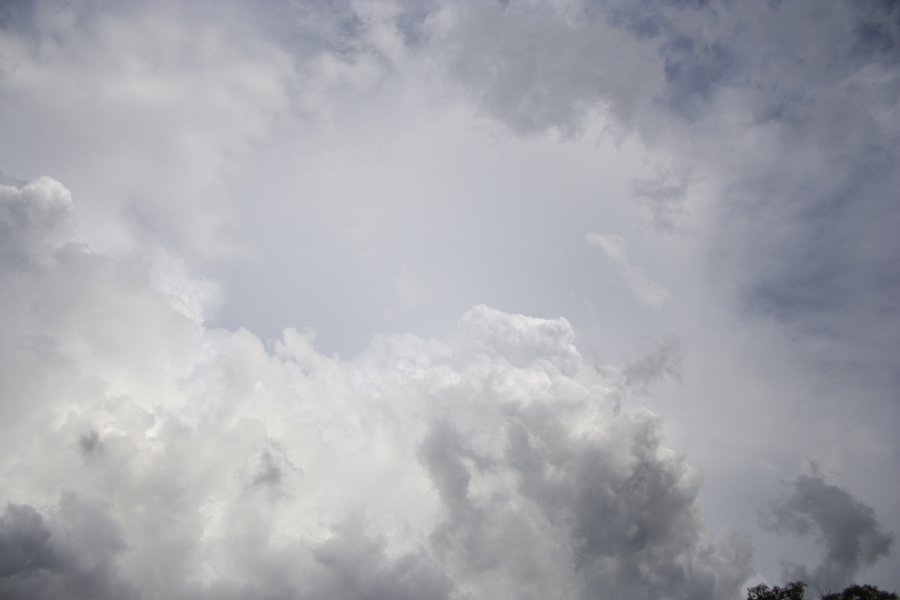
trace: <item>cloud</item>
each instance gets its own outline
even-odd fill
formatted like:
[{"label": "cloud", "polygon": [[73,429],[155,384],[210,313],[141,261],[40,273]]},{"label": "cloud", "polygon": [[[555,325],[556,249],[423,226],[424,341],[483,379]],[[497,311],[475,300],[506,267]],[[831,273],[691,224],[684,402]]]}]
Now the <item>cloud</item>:
[{"label": "cloud", "polygon": [[655,228],[659,231],[669,233],[676,230],[685,214],[685,205],[693,183],[691,168],[687,168],[679,172],[670,169],[661,171],[649,176],[636,179],[632,182],[632,195],[647,211]]},{"label": "cloud", "polygon": [[[155,588],[139,590],[122,579],[118,558],[126,550],[120,530],[103,509],[70,494],[63,496],[50,521],[31,506],[8,504],[0,520],[0,595],[10,599],[56,600],[63,598],[94,600],[158,597],[162,590]],[[320,544],[311,546],[304,554],[294,552],[295,568],[303,568],[304,580],[284,581],[289,572],[257,572],[254,578],[243,581],[218,581],[201,585],[182,582],[167,586],[172,598],[242,598],[255,597],[278,598],[337,598],[351,600],[375,600],[404,599],[439,600],[448,598],[453,584],[423,555],[404,555],[395,562],[385,558],[382,541],[366,536],[358,522],[348,522],[337,527],[335,535]]]},{"label": "cloud", "polygon": [[7,144],[0,151],[2,168],[28,179],[49,171],[88,196],[82,204],[80,228],[105,247],[129,247],[150,242],[176,248],[186,256],[218,256],[234,252],[231,199],[222,184],[226,174],[238,171],[247,160],[251,144],[267,135],[274,120],[288,107],[293,64],[285,53],[255,36],[253,29],[231,20],[234,10],[217,11],[219,18],[199,21],[187,7],[168,6],[164,8],[138,2],[116,5],[103,2],[68,3],[51,0],[22,3],[9,12],[9,20],[0,19],[0,101],[6,109],[0,119],[2,137],[19,140],[16,151]]},{"label": "cloud", "polygon": [[[485,112],[517,133],[530,134],[552,130],[578,135],[598,121],[624,139],[633,134],[648,147],[694,164],[690,172],[636,181],[632,193],[644,204],[658,230],[670,231],[685,214],[684,199],[694,177],[713,183],[717,198],[705,233],[710,280],[731,290],[736,311],[777,321],[803,338],[839,340],[840,348],[826,359],[841,364],[877,345],[881,356],[892,354],[900,333],[888,324],[892,307],[883,300],[898,294],[898,213],[894,208],[898,138],[896,111],[900,38],[894,5],[881,2],[833,2],[825,11],[817,1],[751,3],[735,6],[720,2],[649,2],[640,4],[609,2],[451,4],[452,26],[432,41],[446,55],[449,73]],[[648,291],[643,297],[660,304],[660,295]],[[892,363],[880,369],[880,377],[897,366]]]},{"label": "cloud", "polygon": [[665,378],[681,379],[681,365],[683,354],[683,347],[677,337],[671,337],[662,341],[650,352],[626,364],[623,370],[624,383],[627,387],[636,389],[646,395],[651,385]]},{"label": "cloud", "polygon": [[[432,535],[437,552],[468,580],[479,581],[477,598],[503,592],[526,598],[588,598],[600,593],[609,598],[718,598],[731,596],[749,575],[750,549],[741,539],[713,541],[702,539],[695,503],[698,479],[679,457],[660,447],[659,419],[651,414],[635,414],[611,424],[603,433],[576,434],[553,415],[577,407],[556,408],[537,403],[526,407],[511,407],[500,424],[501,442],[496,442],[496,424],[464,430],[442,421],[431,428],[420,453],[448,510],[448,518]],[[493,437],[492,449],[483,447]]]},{"label": "cloud", "polygon": [[630,124],[647,108],[664,84],[662,63],[647,54],[631,35],[609,24],[591,8],[577,3],[554,3],[526,2],[504,3],[461,2],[449,9],[449,26],[439,39],[450,73],[487,113],[521,133],[530,134],[552,129],[568,134],[580,132],[599,108],[605,109],[617,119]]},{"label": "cloud", "polygon": [[451,340],[459,351],[489,359],[499,359],[510,362],[514,367],[526,368],[547,363],[552,367],[567,375],[575,375],[581,367],[581,358],[574,344],[575,334],[569,322],[564,318],[554,320],[507,314],[480,304],[467,312],[459,322]]},{"label": "cloud", "polygon": [[67,189],[54,180],[44,177],[19,187],[0,185],[0,252],[0,256],[8,268],[18,267],[27,268],[30,262],[42,259],[52,247],[54,239],[65,222],[71,209],[71,195]]},{"label": "cloud", "polygon": [[801,580],[809,582],[823,592],[836,591],[853,582],[860,570],[889,555],[894,543],[894,534],[884,531],[872,508],[864,504],[844,489],[825,481],[815,467],[810,474],[801,475],[791,482],[789,494],[777,501],[765,516],[765,525],[775,532],[812,538],[822,551],[821,561],[813,570],[789,560],[785,564],[785,578],[789,580]]},{"label": "cloud", "polygon": [[647,276],[641,267],[634,264],[628,256],[624,239],[618,235],[592,233],[585,236],[585,241],[590,245],[601,249],[613,267],[620,282],[640,303],[649,308],[658,309],[668,302],[670,293],[667,289]]},{"label": "cloud", "polygon": [[[704,440],[711,413],[743,430],[733,415],[752,412],[743,406],[758,406],[761,385],[772,385],[770,410],[750,416],[789,429],[816,431],[814,442],[783,441],[773,450],[748,441],[740,459],[767,478],[799,460],[829,458],[837,469],[859,473],[857,484],[886,506],[896,505],[897,488],[875,475],[896,462],[896,445],[890,423],[896,423],[900,336],[894,298],[900,297],[900,212],[897,208],[900,121],[897,117],[900,52],[897,5],[883,2],[645,2],[570,2],[535,8],[527,2],[493,8],[481,38],[461,23],[453,30],[473,42],[461,49],[456,79],[486,114],[514,132],[532,136],[554,130],[592,137],[590,124],[613,131],[623,143],[639,143],[681,165],[691,165],[690,176],[644,177],[629,189],[658,231],[691,222],[690,232],[682,231],[698,251],[680,275],[667,270],[667,290],[657,285],[640,239],[627,235],[628,247],[611,236],[601,243],[621,284],[645,305],[667,306],[654,316],[683,308],[678,324],[707,331],[686,352],[713,387],[697,393],[687,440]],[[757,348],[736,360],[734,374],[756,371],[741,384],[696,356],[743,344]],[[712,315],[723,309],[732,324],[715,334]],[[703,181],[703,202],[686,203],[694,181]],[[777,384],[768,384],[773,364],[784,364],[784,378]],[[883,517],[896,530],[899,515],[894,509]],[[720,450],[710,443],[702,453],[707,461]],[[686,299],[703,295],[709,289],[706,307]],[[896,574],[885,568],[875,574],[895,582]],[[566,78],[571,69],[584,79],[570,85]],[[519,49],[532,39],[541,39],[540,47]],[[628,325],[635,330],[645,324],[634,318]],[[742,434],[722,433],[729,443]]]},{"label": "cloud", "polygon": [[0,381],[4,387],[2,454],[0,500],[9,504],[0,527],[3,591],[9,597],[332,598],[379,600],[388,598],[593,597],[600,593],[613,598],[720,598],[735,595],[750,572],[750,547],[739,539],[718,538],[706,530],[698,506],[699,477],[682,458],[662,445],[661,418],[647,411],[615,412],[611,388],[582,362],[567,320],[529,317],[477,306],[466,313],[446,339],[425,340],[411,335],[381,336],[353,361],[324,356],[313,347],[313,334],[286,330],[279,341],[266,345],[250,332],[211,329],[183,307],[136,256],[125,259],[99,254],[58,235],[73,212],[61,184],[45,181],[0,195],[0,212],[16,232],[14,256],[39,247],[42,261],[3,263],[2,281],[16,281],[16,296],[3,295]]},{"label": "cloud", "polygon": [[421,553],[404,555],[394,562],[383,557],[383,548],[377,539],[370,539],[360,534],[358,523],[351,522],[338,527],[338,534],[313,550],[313,557],[324,572],[302,597],[315,598],[338,598],[352,600],[443,600],[451,598],[454,586],[440,568]]},{"label": "cloud", "polygon": [[[727,597],[751,560],[745,543],[711,536],[703,521],[751,526],[758,491],[808,457],[850,474],[875,506],[893,507],[898,488],[882,474],[897,463],[897,273],[898,9],[887,2],[560,1],[275,2],[261,8],[241,0],[205,4],[0,2],[0,139],[17,141],[0,146],[0,192],[0,309],[0,506],[32,507],[53,539],[68,539],[60,507],[67,494],[105,514],[125,546],[105,554],[109,585],[160,597],[547,596],[583,597],[592,589],[634,596]],[[709,477],[701,490],[693,470],[663,447],[658,418],[635,410],[638,403],[668,408],[682,359],[687,366],[664,430]],[[611,294],[597,283],[596,255],[584,243],[585,222],[628,234],[587,237],[607,257],[610,276],[629,294]],[[604,357],[638,356],[598,374],[585,367],[579,347]],[[880,586],[898,577],[880,562],[871,572]],[[885,528],[898,529],[898,512],[879,509]],[[635,340],[663,340],[643,355],[633,352]],[[42,173],[54,174],[73,191],[50,179],[21,182]],[[247,262],[212,262],[250,250]],[[211,322],[225,290],[227,315]],[[764,573],[778,548],[760,552]],[[283,331],[284,322],[322,329]],[[55,580],[83,568],[74,560]],[[371,593],[352,582],[379,581]],[[195,274],[216,273],[221,287]]]},{"label": "cloud", "polygon": [[595,367],[612,387],[610,397],[614,403],[615,409],[620,410],[622,406],[637,397],[647,398],[651,396],[655,387],[665,380],[682,382],[682,364],[684,356],[684,348],[681,340],[674,335],[654,343],[652,347],[635,358],[631,358],[616,366],[595,364]]},{"label": "cloud", "polygon": [[0,521],[0,595],[11,600],[27,599],[50,600],[61,598],[93,599],[102,600],[140,598],[139,592],[119,578],[116,560],[124,548],[120,530],[103,509],[71,494],[64,494],[55,510],[52,521],[48,522],[40,512],[27,505],[7,504]]}]

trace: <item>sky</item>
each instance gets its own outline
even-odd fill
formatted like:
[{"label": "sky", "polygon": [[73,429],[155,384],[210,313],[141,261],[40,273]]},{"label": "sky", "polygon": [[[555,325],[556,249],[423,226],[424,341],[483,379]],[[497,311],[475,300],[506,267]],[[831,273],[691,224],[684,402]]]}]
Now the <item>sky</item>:
[{"label": "sky", "polygon": [[220,599],[451,600],[500,598],[737,600],[750,585],[803,579],[818,594],[861,582],[900,592],[896,543],[900,513],[900,6],[888,0],[647,1],[605,0],[1,0],[0,25],[0,597],[14,599]]}]

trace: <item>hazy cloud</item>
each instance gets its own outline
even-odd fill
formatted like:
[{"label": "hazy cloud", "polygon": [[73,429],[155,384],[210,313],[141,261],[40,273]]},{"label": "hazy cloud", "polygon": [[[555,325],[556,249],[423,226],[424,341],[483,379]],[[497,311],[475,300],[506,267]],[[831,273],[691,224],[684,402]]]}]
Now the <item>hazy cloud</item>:
[{"label": "hazy cloud", "polygon": [[628,255],[624,239],[619,235],[592,233],[587,235],[585,239],[588,244],[601,249],[612,266],[620,282],[640,303],[649,308],[660,308],[668,302],[670,293],[667,289],[646,275],[642,268],[632,262]]},{"label": "hazy cloud", "polygon": [[0,130],[7,139],[17,139],[16,149],[7,144],[0,148],[1,167],[28,179],[49,172],[88,195],[82,209],[81,227],[108,246],[133,246],[150,241],[176,247],[188,256],[214,256],[233,252],[232,207],[220,181],[228,170],[239,168],[252,142],[265,135],[274,117],[287,107],[292,63],[285,53],[255,36],[253,30],[229,19],[230,10],[215,11],[219,18],[200,23],[187,5],[89,2],[75,4],[50,0],[40,0],[9,11],[9,21],[0,20],[0,99],[5,109],[0,117]]},{"label": "hazy cloud", "polygon": [[626,363],[623,370],[624,382],[627,387],[635,389],[643,393],[647,393],[651,385],[665,378],[680,379],[681,375],[681,366],[683,355],[683,348],[677,337],[671,337],[662,341],[650,352]]},{"label": "hazy cloud", "polygon": [[655,228],[659,231],[670,232],[676,230],[685,212],[685,205],[693,182],[691,169],[685,169],[679,172],[670,170],[665,170],[646,177],[634,180],[632,184],[632,195],[639,203],[645,207]]},{"label": "hazy cloud", "polygon": [[500,3],[462,2],[448,17],[451,25],[444,34],[451,75],[465,87],[488,113],[522,133],[533,133],[553,128],[565,134],[579,133],[599,107],[607,108],[615,118],[631,124],[659,92],[664,80],[661,61],[652,58],[646,63],[647,55],[631,35],[608,24],[579,3],[514,2]]}]

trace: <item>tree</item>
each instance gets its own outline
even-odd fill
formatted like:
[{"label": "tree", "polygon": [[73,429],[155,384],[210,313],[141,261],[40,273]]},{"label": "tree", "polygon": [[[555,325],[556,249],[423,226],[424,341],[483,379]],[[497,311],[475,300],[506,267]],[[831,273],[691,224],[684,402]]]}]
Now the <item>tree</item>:
[{"label": "tree", "polygon": [[[761,584],[748,589],[747,600],[804,600],[804,591],[807,585],[802,582],[792,582],[783,587],[775,586],[771,588],[765,584]],[[841,592],[828,594],[821,597],[822,600],[900,600],[897,594],[880,590],[876,587],[867,585],[851,585]]]},{"label": "tree", "polygon": [[865,585],[852,585],[839,594],[835,593],[829,594],[823,597],[823,600],[898,600],[897,594],[883,591],[873,586]]},{"label": "tree", "polygon": [[770,588],[764,583],[748,589],[748,593],[747,600],[803,600],[805,584],[801,582],[792,582],[783,587],[775,586]]}]

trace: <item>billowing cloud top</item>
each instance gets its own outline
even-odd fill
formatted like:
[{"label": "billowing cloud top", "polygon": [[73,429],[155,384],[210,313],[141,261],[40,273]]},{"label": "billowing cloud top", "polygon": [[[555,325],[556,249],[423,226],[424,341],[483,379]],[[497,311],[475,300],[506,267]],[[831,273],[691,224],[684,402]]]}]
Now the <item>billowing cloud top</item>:
[{"label": "billowing cloud top", "polygon": [[[2,188],[3,221],[18,233],[5,250],[16,262],[3,271],[4,290],[16,286],[15,302],[4,303],[4,430],[4,513],[0,522],[4,598],[232,597],[434,598],[508,596],[586,598],[601,592],[615,598],[717,598],[732,594],[749,574],[749,552],[743,541],[713,539],[704,532],[696,501],[699,479],[677,454],[662,447],[659,417],[645,410],[614,416],[607,386],[582,365],[568,321],[531,318],[479,306],[465,314],[447,342],[406,336],[381,338],[356,360],[342,361],[318,354],[309,335],[290,330],[270,348],[248,331],[210,330],[177,310],[177,304],[156,288],[144,265],[120,262],[51,236],[64,222],[71,206],[66,189],[45,178],[22,189]],[[12,267],[31,260],[26,271]]]}]

